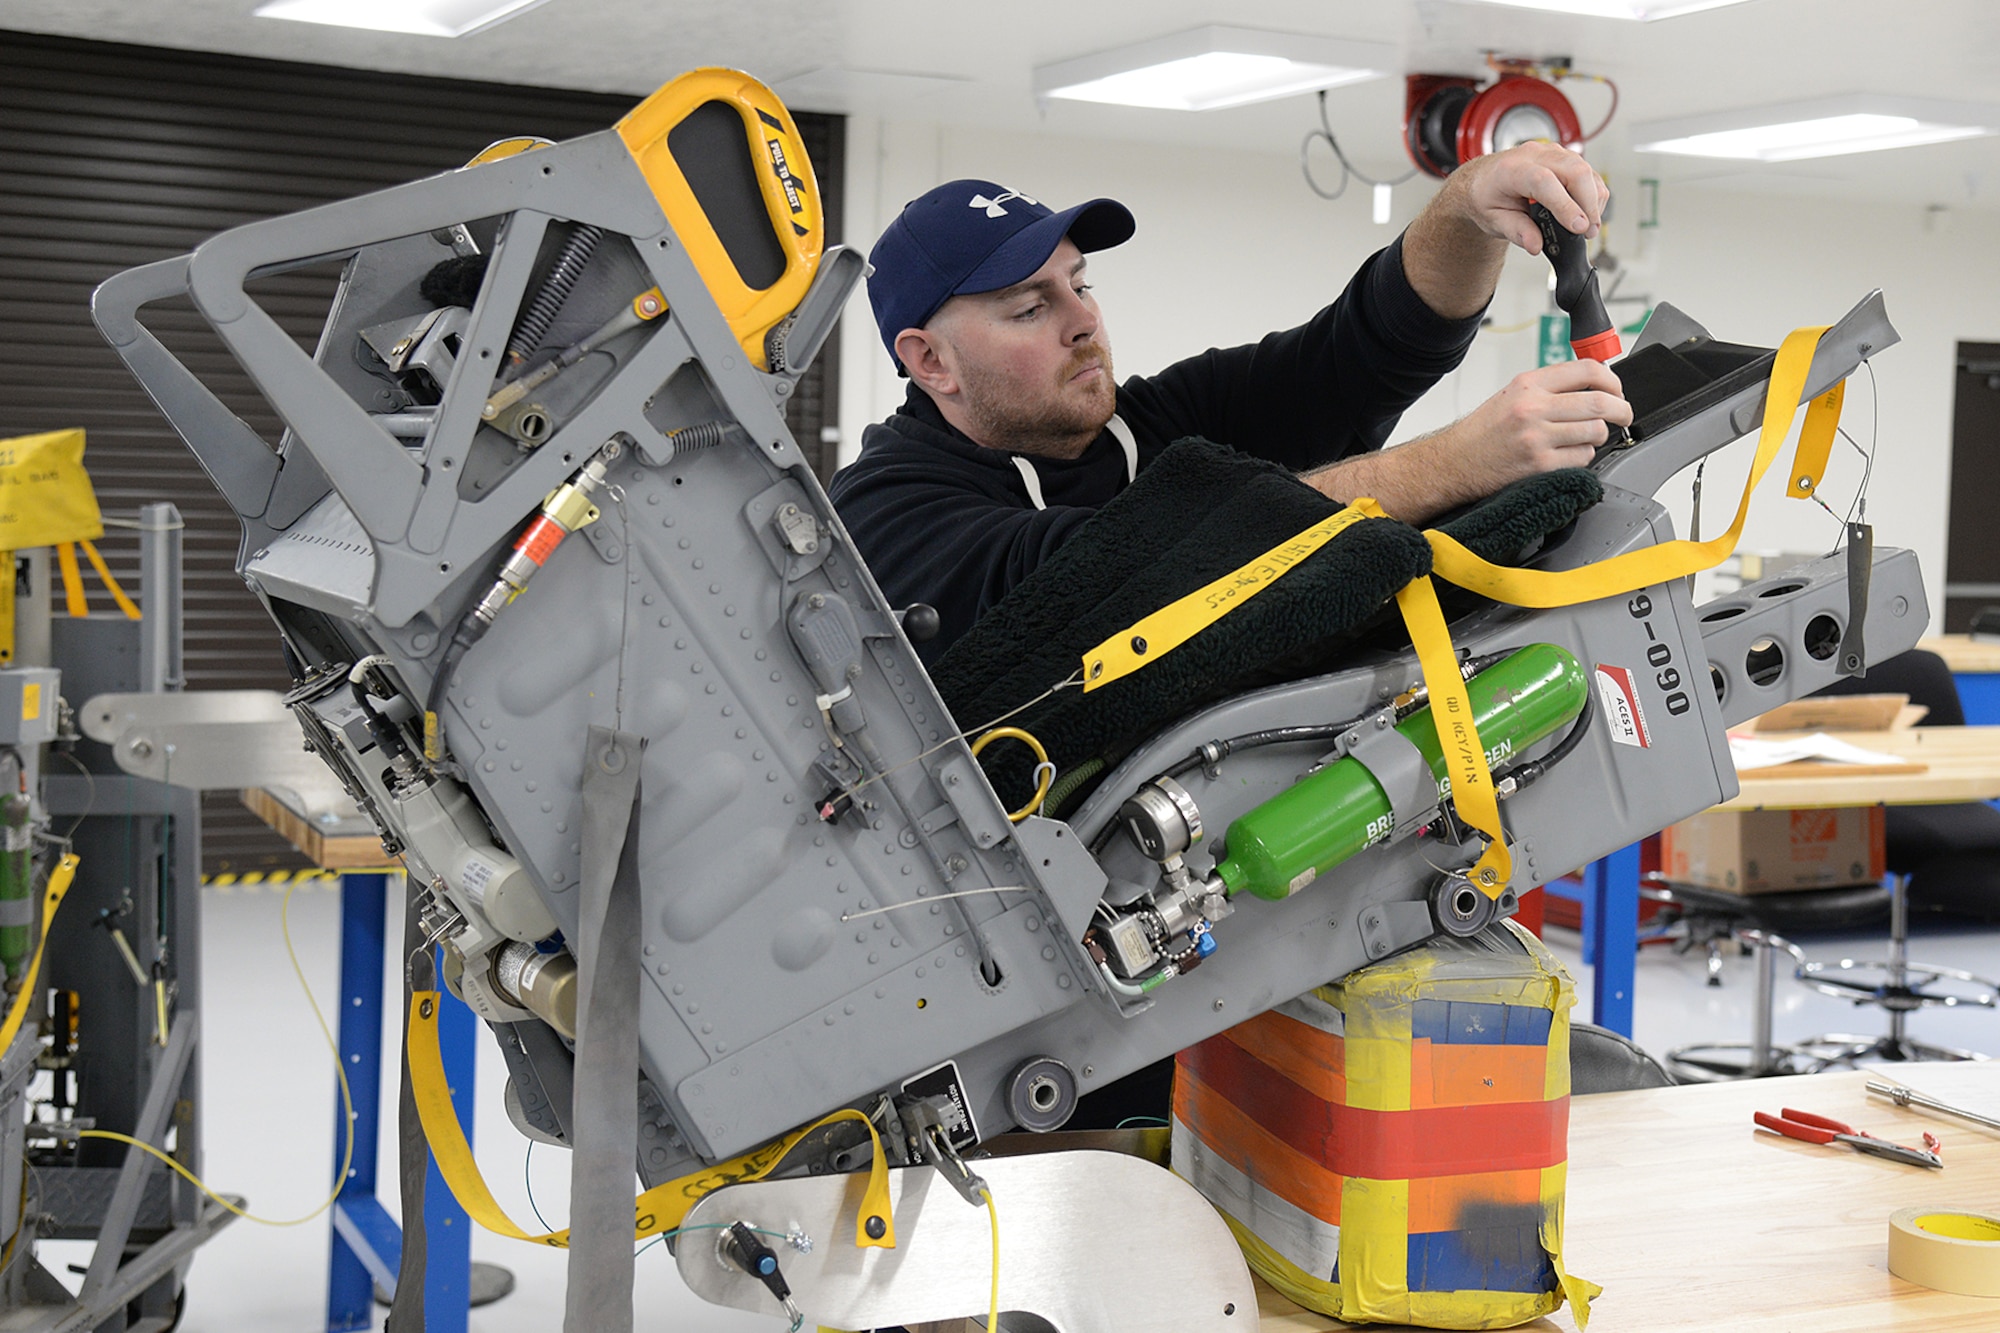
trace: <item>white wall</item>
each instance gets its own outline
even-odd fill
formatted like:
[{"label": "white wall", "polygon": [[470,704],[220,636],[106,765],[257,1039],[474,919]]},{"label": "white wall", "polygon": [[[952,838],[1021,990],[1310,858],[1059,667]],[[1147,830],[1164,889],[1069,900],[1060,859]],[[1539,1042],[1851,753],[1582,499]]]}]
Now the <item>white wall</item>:
[{"label": "white wall", "polygon": [[[1004,133],[857,116],[850,121],[847,234],[852,244],[868,245],[903,203],[946,179],[978,175],[1027,192],[1056,208],[1105,194],[1131,206],[1139,225],[1131,243],[1093,258],[1091,268],[1121,376],[1147,372],[1209,346],[1242,342],[1304,319],[1339,291],[1356,265],[1414,216],[1435,188],[1426,178],[1397,188],[1394,224],[1373,226],[1365,187],[1329,204],[1306,190],[1293,153],[1254,154]],[[1632,268],[1622,291],[1671,301],[1723,339],[1774,346],[1793,326],[1832,322],[1872,287],[1881,286],[1904,342],[1875,359],[1881,394],[1880,450],[1867,508],[1880,544],[1913,547],[1924,564],[1934,615],[1941,618],[1955,342],[2000,339],[2000,215],[1960,210],[1936,227],[1919,206],[1895,200],[1866,205],[1687,186],[1662,188],[1657,229],[1637,229],[1637,190],[1613,175],[1628,204],[1611,228],[1610,245]],[[1452,421],[1535,361],[1534,318],[1547,307],[1547,268],[1519,252],[1510,261],[1490,313],[1495,328],[1481,334],[1464,365],[1407,414],[1397,440]],[[859,296],[846,323],[841,391],[842,458],[857,452],[862,428],[893,411],[904,395]],[[1783,478],[1769,477],[1741,543],[1744,551],[1821,550],[1833,545],[1839,525],[1815,504],[1783,499]],[[1752,446],[1746,439],[1711,459],[1704,488],[1706,534],[1727,525]],[[1824,496],[1840,510],[1860,480],[1860,457],[1837,441]],[[1870,441],[1871,394],[1865,373],[1850,386],[1845,425],[1864,446]],[[1691,489],[1685,476],[1669,484],[1660,497],[1685,533]],[[1620,306],[1620,321],[1636,316],[1638,307]]]}]

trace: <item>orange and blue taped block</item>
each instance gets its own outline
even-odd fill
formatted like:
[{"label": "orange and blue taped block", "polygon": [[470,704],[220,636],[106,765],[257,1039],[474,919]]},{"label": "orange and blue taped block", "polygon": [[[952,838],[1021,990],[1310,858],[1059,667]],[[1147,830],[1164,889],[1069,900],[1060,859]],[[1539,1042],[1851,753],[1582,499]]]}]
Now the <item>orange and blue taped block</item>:
[{"label": "orange and blue taped block", "polygon": [[1508,927],[1477,944],[1439,940],[1268,1012],[1179,1055],[1174,1100],[1174,1167],[1216,1203],[1258,1273],[1302,1305],[1351,1322],[1398,1322],[1445,1328],[1493,1328],[1528,1322],[1570,1299],[1582,1324],[1593,1289],[1562,1270],[1560,1244],[1568,1111],[1567,1016],[1574,990],[1539,942]]}]

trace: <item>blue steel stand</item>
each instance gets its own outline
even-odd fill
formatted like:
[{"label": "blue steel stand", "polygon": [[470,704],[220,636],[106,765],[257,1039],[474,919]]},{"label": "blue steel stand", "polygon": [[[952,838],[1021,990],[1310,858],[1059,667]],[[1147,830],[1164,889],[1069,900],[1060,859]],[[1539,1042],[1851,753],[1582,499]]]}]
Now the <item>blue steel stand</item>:
[{"label": "blue steel stand", "polygon": [[1582,961],[1593,968],[1592,1022],[1630,1037],[1633,1029],[1633,997],[1636,966],[1640,870],[1640,847],[1635,843],[1589,865],[1584,870],[1580,894],[1557,880],[1545,885],[1547,892],[1574,899],[1582,905]]},{"label": "blue steel stand", "polygon": [[[375,1286],[394,1293],[403,1233],[378,1198],[376,1168],[381,1125],[379,1112],[383,1059],[383,992],[388,873],[343,875],[338,1043],[354,1108],[354,1155],[334,1208],[329,1274],[327,1328],[330,1333],[348,1333],[373,1327]],[[426,1333],[466,1333],[469,1292],[471,1226],[431,1160],[426,1184],[424,1222],[428,1244],[424,1310]],[[454,1104],[469,1141],[472,1133],[476,1019],[469,1009],[446,992],[440,1017],[440,1045]],[[333,1169],[338,1173],[346,1139],[336,1134]]]}]

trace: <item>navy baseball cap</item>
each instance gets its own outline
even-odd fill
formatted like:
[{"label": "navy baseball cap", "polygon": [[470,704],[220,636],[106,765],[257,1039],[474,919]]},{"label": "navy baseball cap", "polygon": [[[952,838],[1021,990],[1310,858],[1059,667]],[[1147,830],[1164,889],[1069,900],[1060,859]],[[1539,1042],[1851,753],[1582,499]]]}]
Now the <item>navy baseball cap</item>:
[{"label": "navy baseball cap", "polygon": [[1085,253],[1117,246],[1134,235],[1135,221],[1126,206],[1103,197],[1057,212],[1023,194],[984,180],[966,179],[943,184],[906,205],[877,242],[870,255],[869,297],[885,346],[901,370],[894,340],[905,329],[922,327],[951,296],[1004,289],[1032,276],[1048,259],[1066,235]]}]

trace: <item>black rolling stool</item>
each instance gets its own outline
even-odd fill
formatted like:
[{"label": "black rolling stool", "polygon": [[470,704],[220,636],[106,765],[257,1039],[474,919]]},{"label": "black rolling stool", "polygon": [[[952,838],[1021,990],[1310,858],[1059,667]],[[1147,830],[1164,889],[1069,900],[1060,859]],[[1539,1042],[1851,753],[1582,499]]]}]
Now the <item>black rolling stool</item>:
[{"label": "black rolling stool", "polygon": [[[1937,806],[1891,806],[1886,809],[1886,850],[1890,897],[1890,933],[1887,959],[1802,964],[1798,979],[1817,991],[1861,1005],[1876,1004],[1889,1012],[1890,1030],[1885,1036],[1827,1033],[1799,1044],[1816,1055],[1814,1069],[1861,1060],[1958,1060],[1987,1058],[1974,1052],[1924,1043],[1907,1035],[1907,1016],[1923,1008],[1973,1006],[1993,1009],[2000,1000],[2000,983],[1959,969],[1910,961],[1906,944],[1911,909],[1989,921],[2000,920],[2000,812],[1982,802]],[[1963,726],[1964,716],[1954,680],[1941,658],[1927,651],[1910,651],[1870,668],[1866,678],[1845,678],[1820,694],[1900,693],[1930,709],[1921,726]]]},{"label": "black rolling stool", "polygon": [[1820,1060],[1815,1053],[1773,1042],[1773,1015],[1779,953],[1790,955],[1795,968],[1806,966],[1806,956],[1781,931],[1852,929],[1881,919],[1889,905],[1889,892],[1878,885],[1780,893],[1748,897],[1669,881],[1654,875],[1641,889],[1642,896],[1662,904],[1688,930],[1687,943],[1709,948],[1709,985],[1720,985],[1721,950],[1724,945],[1751,951],[1756,959],[1751,1038],[1747,1041],[1698,1042],[1668,1051],[1665,1064],[1678,1082],[1711,1082],[1802,1073]]}]

